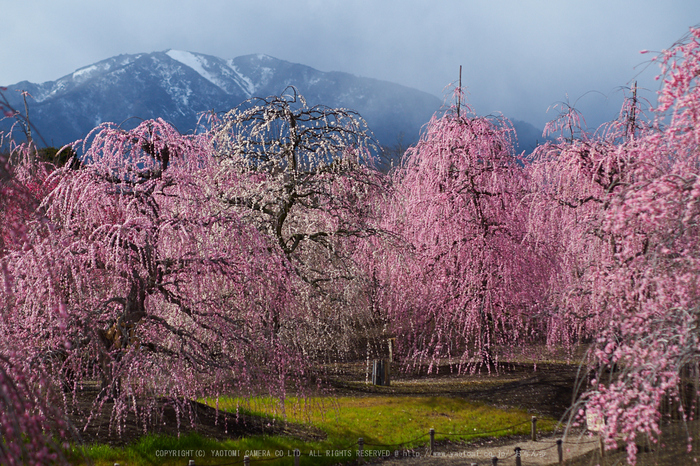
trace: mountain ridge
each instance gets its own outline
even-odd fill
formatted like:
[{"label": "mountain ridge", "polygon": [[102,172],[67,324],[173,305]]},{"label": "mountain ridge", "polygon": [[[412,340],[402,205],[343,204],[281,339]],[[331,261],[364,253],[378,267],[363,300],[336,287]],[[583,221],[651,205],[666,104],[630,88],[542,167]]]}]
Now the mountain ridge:
[{"label": "mountain ridge", "polygon": [[[250,98],[280,95],[290,86],[294,86],[299,94],[303,95],[310,106],[319,105],[351,109],[362,115],[379,143],[390,148],[398,143],[405,145],[416,142],[422,128],[443,106],[443,102],[431,94],[398,84],[337,71],[323,72],[306,65],[290,62],[263,54],[252,54],[226,59],[204,54],[173,49],[156,52],[117,55],[80,68],[56,80],[37,84],[26,81],[7,86],[9,90],[26,90],[32,97],[29,108],[29,118],[50,145],[61,145],[82,139],[96,126],[107,121],[120,125],[134,117],[138,119],[162,118],[172,123],[183,133],[194,130],[198,120],[197,115],[209,111],[228,111]],[[16,92],[5,92],[6,97],[15,108],[23,108],[22,96]],[[8,130],[8,119],[0,123],[0,130]],[[530,125],[529,134],[537,130]]]}]

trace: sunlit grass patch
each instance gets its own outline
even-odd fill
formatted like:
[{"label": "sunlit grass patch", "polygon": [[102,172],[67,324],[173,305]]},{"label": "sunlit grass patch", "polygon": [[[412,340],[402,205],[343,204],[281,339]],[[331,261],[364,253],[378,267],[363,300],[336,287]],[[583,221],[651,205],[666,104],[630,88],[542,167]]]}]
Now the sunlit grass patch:
[{"label": "sunlit grass patch", "polygon": [[[531,416],[523,410],[495,408],[487,405],[449,397],[369,396],[365,397],[317,398],[287,398],[283,404],[271,398],[219,398],[217,408],[232,414],[230,421],[235,419],[235,413],[267,417],[270,424],[289,423],[299,424],[325,433],[327,438],[306,441],[289,436],[257,435],[233,440],[217,441],[194,434],[183,435],[178,438],[164,435],[146,435],[133,444],[121,448],[98,445],[86,447],[82,454],[99,466],[111,466],[115,463],[134,465],[186,465],[189,459],[194,459],[197,465],[212,465],[242,461],[247,452],[255,464],[256,459],[278,458],[264,464],[292,465],[295,448],[301,451],[301,464],[334,464],[354,458],[357,453],[359,437],[363,438],[366,450],[404,450],[423,446],[428,442],[430,428],[436,429],[435,440],[468,440],[483,436],[493,437],[529,433]],[[538,422],[538,431],[551,431],[556,421],[543,419]],[[80,452],[76,451],[74,464],[83,464]],[[203,401],[216,407],[216,400]]]},{"label": "sunlit grass patch", "polygon": [[[178,437],[147,434],[142,437],[136,442],[123,447],[112,447],[108,445],[100,444],[88,445],[81,449],[73,448],[73,464],[87,464],[85,457],[98,466],[106,465],[112,466],[116,463],[123,465],[187,465],[189,458],[197,460],[197,451],[204,451],[206,456],[209,451],[230,448],[234,448],[234,442],[229,441],[224,442],[208,439],[197,434],[189,434]],[[190,451],[194,454],[190,456],[185,453]],[[198,461],[197,464],[206,464]]]},{"label": "sunlit grass patch", "polygon": [[[498,436],[529,433],[531,416],[526,411],[513,409],[501,410],[484,404],[468,402],[462,399],[444,397],[370,396],[368,397],[312,398],[307,399],[287,398],[283,404],[268,398],[245,399],[235,398],[223,398],[218,400],[219,408],[230,412],[241,410],[250,414],[270,416],[279,422],[308,423],[323,430],[328,436],[326,443],[346,444],[361,437],[368,443],[397,445],[417,439],[405,447],[420,445],[426,442],[430,427],[435,429],[437,439],[469,440],[486,431],[488,436]],[[538,423],[538,430],[551,430],[556,422],[544,419]],[[517,424],[513,429],[500,430]]]}]

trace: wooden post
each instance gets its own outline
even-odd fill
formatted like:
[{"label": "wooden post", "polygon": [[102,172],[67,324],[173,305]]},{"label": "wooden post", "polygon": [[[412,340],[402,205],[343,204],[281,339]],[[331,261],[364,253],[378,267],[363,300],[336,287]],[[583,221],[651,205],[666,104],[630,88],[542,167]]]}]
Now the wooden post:
[{"label": "wooden post", "polygon": [[532,421],[531,419],[532,424],[531,431],[531,440],[534,442],[538,441],[537,440],[537,432],[536,428],[537,418],[536,416],[532,416]]},{"label": "wooden post", "polygon": [[461,100],[462,86],[462,65],[460,65],[459,72],[459,85],[458,83],[459,89],[458,95],[457,110],[457,116],[459,119],[460,115]]},{"label": "wooden post", "polygon": [[363,438],[359,438],[358,441],[358,461],[359,465],[364,463],[363,456],[363,450],[364,442]]},{"label": "wooden post", "polygon": [[602,435],[599,434],[599,438],[600,452],[601,458],[604,458],[605,456],[605,446],[604,441]]},{"label": "wooden post", "polygon": [[373,360],[372,382],[374,385],[385,386],[389,386],[390,384],[389,376],[390,370],[390,365],[388,361],[383,359]]},{"label": "wooden post", "polygon": [[556,444],[557,442],[558,460],[559,465],[563,465],[563,440],[561,439],[557,439]]},{"label": "wooden post", "polygon": [[627,135],[628,139],[633,139],[635,135],[636,125],[636,116],[637,94],[637,81],[635,81],[632,87],[632,102],[630,112],[628,116],[627,127]]},{"label": "wooden post", "polygon": [[519,447],[515,447],[515,465],[518,466],[522,466],[521,457],[521,448]]},{"label": "wooden post", "polygon": [[294,466],[299,466],[300,464],[300,451],[299,449],[295,449],[294,452]]},{"label": "wooden post", "polygon": [[384,360],[384,386],[390,386],[390,370],[391,364],[388,360]]},{"label": "wooden post", "polygon": [[434,428],[430,428],[430,441],[429,452],[429,456],[431,456],[434,454],[435,450],[434,442],[435,438],[435,432]]},{"label": "wooden post", "polygon": [[498,462],[498,458],[495,456],[493,456],[491,461],[493,466],[497,466]]}]

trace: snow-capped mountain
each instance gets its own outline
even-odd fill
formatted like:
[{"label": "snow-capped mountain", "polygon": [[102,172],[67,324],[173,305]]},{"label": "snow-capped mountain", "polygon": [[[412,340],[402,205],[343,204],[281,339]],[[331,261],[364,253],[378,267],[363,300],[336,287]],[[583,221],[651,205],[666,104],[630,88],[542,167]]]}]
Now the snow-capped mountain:
[{"label": "snow-capped mountain", "polygon": [[16,108],[24,108],[16,89],[29,91],[33,99],[29,99],[29,118],[49,144],[58,146],[82,138],[98,124],[109,121],[119,124],[130,118],[147,119],[161,117],[172,123],[183,133],[194,129],[200,112],[229,110],[250,97],[264,97],[281,94],[287,86],[293,85],[309,104],[352,109],[364,117],[379,143],[390,146],[395,145],[403,133],[403,143],[416,141],[420,129],[441,106],[441,101],[433,95],[396,84],[339,72],[322,72],[312,68],[263,55],[247,55],[228,60],[203,54],[173,50],[159,52],[116,56],[82,68],[55,81],[36,84],[25,81],[10,86],[5,94]]},{"label": "snow-capped mountain", "polygon": [[[191,52],[169,50],[160,52],[116,56],[79,69],[57,80],[37,84],[25,81],[9,86],[4,95],[16,109],[25,108],[19,90],[28,91],[32,97],[28,99],[30,120],[49,145],[58,146],[83,138],[96,126],[104,122],[113,122],[126,128],[135,126],[141,119],[162,118],[172,123],[183,133],[193,130],[202,111],[228,111],[251,97],[266,97],[283,93],[292,84],[309,104],[351,109],[359,113],[366,120],[378,143],[390,148],[406,147],[418,140],[420,130],[441,107],[441,101],[433,95],[393,83],[339,72],[323,72],[301,64],[297,64],[260,54],[227,59]],[[519,139],[517,150],[529,152],[542,140],[540,131],[525,122],[513,121]],[[0,120],[0,131],[7,130],[12,119]],[[396,158],[401,156],[395,149],[391,156]]]}]

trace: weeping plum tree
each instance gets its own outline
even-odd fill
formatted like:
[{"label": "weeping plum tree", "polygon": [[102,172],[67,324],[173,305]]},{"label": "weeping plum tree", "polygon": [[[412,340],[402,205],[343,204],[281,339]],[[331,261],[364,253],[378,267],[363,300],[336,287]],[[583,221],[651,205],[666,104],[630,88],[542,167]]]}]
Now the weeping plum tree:
[{"label": "weeping plum tree", "polygon": [[0,326],[4,342],[17,342],[26,358],[55,377],[57,383],[74,390],[85,380],[100,377],[103,386],[96,404],[97,408],[107,399],[114,399],[113,420],[120,421],[132,405],[145,423],[146,409],[128,402],[134,398],[164,396],[177,400],[235,390],[244,393],[262,391],[278,395],[284,393],[286,381],[303,371],[304,363],[294,344],[284,340],[291,337],[296,306],[290,287],[290,271],[284,258],[269,251],[268,244],[256,229],[242,222],[237,213],[216,202],[214,185],[219,169],[206,136],[183,136],[162,120],[145,121],[131,132],[107,125],[97,128],[84,147],[85,166],[77,171],[67,167],[54,171],[46,180],[53,188],[41,203],[42,219],[29,222],[27,236],[33,249],[9,251],[2,264],[13,279],[3,291],[4,317]]},{"label": "weeping plum tree", "polygon": [[[62,442],[69,437],[69,425],[62,412],[52,405],[55,393],[47,387],[45,374],[28,365],[20,346],[0,330],[0,430],[0,463],[9,465],[36,464],[67,464]],[[40,200],[36,184],[37,178],[46,173],[43,166],[32,163],[29,153],[35,150],[32,145],[12,146],[7,158],[0,156],[0,283],[2,287],[2,320],[7,318],[7,304],[13,299],[12,288],[14,277],[8,269],[5,257],[9,251],[18,248],[30,249],[31,245],[26,236],[25,222],[36,214],[36,208]],[[10,156],[15,156],[14,164],[10,164]]]},{"label": "weeping plum tree", "polygon": [[[533,204],[529,231],[554,260],[548,302],[562,331],[555,336],[559,341],[579,337],[593,338],[592,363],[599,369],[590,389],[581,400],[587,410],[606,419],[603,434],[607,447],[615,447],[618,438],[628,443],[629,461],[634,462],[636,453],[635,438],[641,434],[658,436],[663,405],[675,398],[680,401],[681,370],[697,366],[700,355],[697,284],[698,135],[697,128],[698,103],[697,76],[700,31],[692,30],[688,39],[660,55],[664,82],[652,126],[645,123],[635,91],[625,102],[619,119],[592,135],[575,131],[578,115],[569,111],[551,125],[564,133],[558,142],[540,147],[530,168]],[[680,405],[687,410],[692,404],[686,399]]]},{"label": "weeping plum tree", "polygon": [[378,235],[377,207],[386,189],[386,178],[373,167],[377,153],[364,120],[352,111],[321,106],[309,107],[293,88],[287,88],[288,95],[252,99],[226,114],[214,127],[214,138],[220,169],[216,194],[218,199],[259,230],[267,240],[269,248],[287,259],[302,283],[295,291],[313,313],[304,330],[308,337],[307,351],[327,352],[344,346],[349,350],[356,332],[363,333],[370,306],[367,295],[368,278],[355,252],[368,238]]},{"label": "weeping plum tree", "polygon": [[7,357],[0,354],[0,435],[3,440],[0,444],[0,461],[5,465],[11,466],[29,464],[69,464],[65,455],[66,445],[56,441],[70,438],[69,431],[69,424],[60,410],[47,403],[45,393],[38,392],[31,384],[37,378],[30,378],[22,368],[11,360],[21,360],[18,354],[12,354]]},{"label": "weeping plum tree", "polygon": [[[611,377],[601,370],[588,397],[588,409],[606,417],[606,438],[609,446],[615,445],[615,435],[622,434],[625,441],[632,442],[638,434],[658,435],[663,405],[673,398],[679,401],[682,368],[696,367],[700,359],[700,324],[698,300],[698,275],[700,263],[697,224],[700,211],[700,177],[696,173],[662,175],[649,180],[637,182],[616,198],[605,220],[604,230],[616,246],[613,255],[605,264],[608,271],[603,283],[607,288],[597,291],[616,315],[600,333],[594,351],[595,358],[602,367],[616,369]],[[696,405],[685,398],[680,405],[692,419]]]},{"label": "weeping plum tree", "polygon": [[[496,345],[505,346],[529,337],[541,325],[539,304],[544,263],[528,245],[524,220],[527,212],[522,201],[526,188],[523,168],[513,153],[512,130],[507,121],[476,117],[470,114],[467,106],[460,109],[454,107],[442,116],[433,117],[417,145],[407,151],[403,166],[395,173],[400,205],[397,211],[396,230],[404,233],[414,250],[412,259],[401,256],[402,265],[387,272],[395,275],[395,283],[392,322],[408,350],[420,358],[459,357],[462,363],[491,363],[497,357],[493,349]],[[404,295],[404,289],[413,290]]]},{"label": "weeping plum tree", "polygon": [[[0,258],[9,250],[21,247],[26,240],[26,228],[25,223],[27,219],[33,217],[36,209],[47,190],[43,183],[51,169],[49,164],[41,163],[35,161],[36,148],[30,144],[16,145],[11,141],[7,154],[0,154],[0,195],[3,201],[0,205]],[[2,145],[2,134],[0,134],[0,148]]]},{"label": "weeping plum tree", "polygon": [[603,219],[617,193],[654,166],[638,140],[650,130],[644,125],[638,100],[634,97],[626,99],[619,118],[592,134],[587,133],[581,114],[566,104],[562,113],[545,128],[550,135],[559,133],[557,141],[540,145],[533,154],[531,162],[527,166],[529,188],[528,199],[529,210],[527,224],[528,235],[541,256],[548,258],[548,288],[543,297],[548,314],[547,338],[550,345],[563,345],[570,348],[579,341],[589,339],[598,334],[600,328],[605,326],[610,316],[606,307],[607,301],[596,292],[606,290],[600,264],[605,263],[611,254],[610,242],[602,230]]},{"label": "weeping plum tree", "polygon": [[[61,149],[51,148],[38,149],[33,142],[31,134],[39,134],[27,117],[26,93],[23,93],[25,98],[25,115],[11,106],[4,94],[7,89],[0,86],[0,111],[4,112],[0,120],[9,119],[15,120],[7,133],[0,132],[0,195],[2,199],[0,206],[0,258],[9,250],[21,247],[21,243],[26,242],[26,219],[36,217],[36,209],[43,198],[50,190],[51,186],[44,183],[49,173],[56,168],[54,161],[64,165],[70,160],[72,164],[76,163],[72,152],[67,146]],[[18,126],[28,140],[23,143],[18,143],[15,137]]]},{"label": "weeping plum tree", "polygon": [[[680,399],[681,372],[685,368],[694,368],[697,375],[700,358],[700,296],[698,292],[698,277],[700,273],[700,250],[698,224],[700,217],[700,168],[698,156],[700,152],[700,91],[698,87],[698,70],[700,66],[700,29],[693,28],[685,39],[660,55],[663,83],[656,110],[658,130],[636,137],[618,147],[620,155],[636,162],[637,173],[614,194],[603,216],[600,231],[610,246],[609,254],[596,270],[601,279],[591,291],[606,303],[611,324],[602,328],[594,349],[594,356],[601,366],[616,369],[608,377],[601,371],[586,396],[587,409],[606,418],[603,434],[608,447],[616,446],[616,435],[628,442],[628,457],[634,463],[636,452],[634,440],[639,434],[658,435],[663,405],[674,399],[680,402],[680,410],[686,419],[693,417],[693,400]],[[697,384],[694,389],[696,409],[700,393]]]}]

